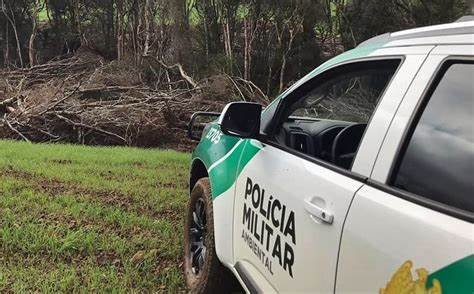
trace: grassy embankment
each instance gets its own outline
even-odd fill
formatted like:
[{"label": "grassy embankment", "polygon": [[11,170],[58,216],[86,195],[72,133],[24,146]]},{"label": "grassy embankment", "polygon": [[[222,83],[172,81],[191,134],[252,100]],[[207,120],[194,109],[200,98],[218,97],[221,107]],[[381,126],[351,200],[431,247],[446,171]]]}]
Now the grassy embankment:
[{"label": "grassy embankment", "polygon": [[21,292],[31,290],[44,292],[73,291],[87,292],[94,291],[115,291],[124,292],[137,291],[156,292],[163,291],[176,292],[184,289],[181,273],[181,248],[183,215],[187,196],[187,175],[189,155],[172,151],[146,150],[131,148],[113,148],[60,145],[43,145],[9,141],[0,141],[0,292],[10,291]]}]

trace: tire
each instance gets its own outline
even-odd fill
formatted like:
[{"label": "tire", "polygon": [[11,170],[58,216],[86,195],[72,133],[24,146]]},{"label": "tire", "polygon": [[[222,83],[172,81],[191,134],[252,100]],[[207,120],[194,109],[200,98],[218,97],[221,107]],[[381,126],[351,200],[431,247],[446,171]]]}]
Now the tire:
[{"label": "tire", "polygon": [[[210,184],[208,178],[201,178],[195,185],[191,193],[186,215],[184,237],[184,259],[183,263],[185,280],[190,293],[230,293],[238,289],[238,283],[236,279],[230,271],[220,263],[215,250],[213,216],[211,192]],[[203,246],[201,250],[198,249],[202,242]],[[203,233],[202,239],[198,234]],[[195,221],[195,214],[197,218]],[[199,209],[200,206],[203,210]]]}]

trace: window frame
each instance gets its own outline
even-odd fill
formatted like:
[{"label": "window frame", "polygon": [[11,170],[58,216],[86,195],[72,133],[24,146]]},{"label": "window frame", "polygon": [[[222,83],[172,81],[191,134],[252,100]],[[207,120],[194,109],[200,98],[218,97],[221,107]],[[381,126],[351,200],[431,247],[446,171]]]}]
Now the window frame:
[{"label": "window frame", "polygon": [[[346,66],[354,67],[361,66],[365,63],[369,62],[398,61],[398,64],[391,78],[381,93],[373,112],[368,121],[366,131],[369,127],[376,112],[377,112],[379,105],[393,81],[398,74],[405,60],[405,55],[383,55],[381,56],[359,58],[350,60],[333,65],[288,93],[278,101],[278,105],[271,120],[267,125],[264,132],[261,136],[260,141],[265,144],[269,145],[333,171],[364,183],[368,181],[368,177],[352,171],[352,164],[350,169],[345,169],[334,164],[298,151],[284,145],[278,143],[274,138],[277,132],[279,126],[282,122],[282,118],[289,103],[294,103],[294,100],[302,98],[301,93],[307,93],[316,87],[318,83],[325,80],[332,72]],[[355,157],[358,154],[360,145],[359,144]],[[361,138],[361,143],[365,135],[366,130]]]},{"label": "window frame", "polygon": [[429,102],[433,94],[446,72],[452,64],[461,63],[474,64],[474,57],[470,56],[453,56],[444,57],[440,62],[432,74],[429,82],[422,94],[410,118],[406,128],[402,136],[399,147],[394,156],[394,160],[392,164],[385,184],[369,178],[366,183],[375,188],[411,202],[434,210],[474,224],[474,213],[461,209],[451,205],[433,200],[424,196],[400,189],[394,186],[394,182],[408,146],[425,109]]}]

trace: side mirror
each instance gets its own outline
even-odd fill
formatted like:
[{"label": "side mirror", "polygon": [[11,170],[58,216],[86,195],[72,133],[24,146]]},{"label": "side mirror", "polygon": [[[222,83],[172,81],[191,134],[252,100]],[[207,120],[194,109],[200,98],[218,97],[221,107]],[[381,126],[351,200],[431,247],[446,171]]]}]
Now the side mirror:
[{"label": "side mirror", "polygon": [[220,115],[220,113],[214,112],[195,112],[191,117],[190,121],[188,125],[188,136],[190,139],[200,141],[203,131],[205,127],[208,123],[217,119]]},{"label": "side mirror", "polygon": [[225,134],[245,138],[257,138],[260,131],[260,126],[262,107],[260,104],[247,102],[234,102],[228,104],[224,109],[219,121],[221,127],[221,131]]}]

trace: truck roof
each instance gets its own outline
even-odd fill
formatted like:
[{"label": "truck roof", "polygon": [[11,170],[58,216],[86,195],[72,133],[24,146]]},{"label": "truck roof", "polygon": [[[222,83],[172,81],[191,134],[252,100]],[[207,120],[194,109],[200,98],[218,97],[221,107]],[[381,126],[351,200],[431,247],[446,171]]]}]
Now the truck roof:
[{"label": "truck roof", "polygon": [[372,46],[381,47],[394,47],[403,46],[426,45],[457,44],[474,44],[474,15],[464,16],[457,21],[452,23],[429,26],[411,29],[390,33],[383,34],[364,41],[358,47]]}]

